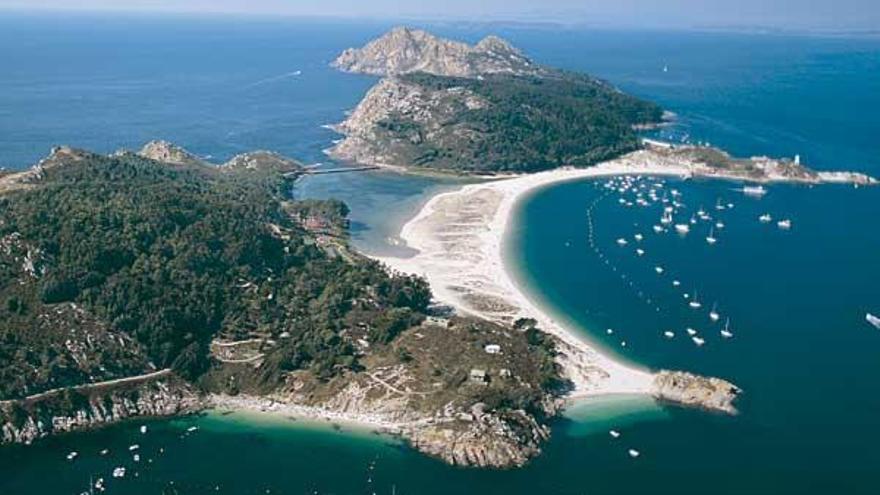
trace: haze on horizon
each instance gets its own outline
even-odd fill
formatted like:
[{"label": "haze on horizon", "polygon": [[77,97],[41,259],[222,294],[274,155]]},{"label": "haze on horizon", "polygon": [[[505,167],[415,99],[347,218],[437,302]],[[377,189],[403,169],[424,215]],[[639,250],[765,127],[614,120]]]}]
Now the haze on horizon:
[{"label": "haze on horizon", "polygon": [[844,29],[880,30],[880,3],[876,0],[572,0],[543,0],[538,8],[533,0],[447,0],[443,2],[430,2],[411,0],[323,0],[319,1],[281,0],[0,0],[0,9],[98,11],[123,11],[169,13],[210,13],[309,16],[384,19],[466,19],[476,21],[524,21],[580,23],[592,25],[675,28],[710,27],[760,27],[784,29]]}]

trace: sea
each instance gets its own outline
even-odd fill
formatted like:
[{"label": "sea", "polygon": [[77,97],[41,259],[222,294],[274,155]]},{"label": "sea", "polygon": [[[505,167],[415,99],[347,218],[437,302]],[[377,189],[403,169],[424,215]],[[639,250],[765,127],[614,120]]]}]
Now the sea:
[{"label": "sea", "polygon": [[[771,185],[763,198],[747,197],[735,182],[642,178],[638,184],[661,184],[660,195],[681,192],[681,223],[702,207],[713,219],[694,223],[688,236],[653,233],[661,205],[627,207],[603,180],[570,182],[539,189],[519,203],[505,246],[507,265],[530,296],[589,340],[628,364],[649,369],[681,369],[726,378],[744,389],[734,417],[657,403],[644,397],[607,397],[578,404],[557,420],[543,454],[519,470],[481,470],[451,467],[413,451],[398,439],[345,425],[317,424],[282,416],[239,413],[132,422],[0,449],[0,494],[80,494],[101,477],[108,493],[361,494],[875,494],[880,481],[880,331],[864,321],[866,312],[880,313],[880,187]],[[360,45],[394,25],[389,22],[321,19],[23,13],[2,12],[0,20],[0,167],[27,168],[60,143],[107,153],[164,138],[218,163],[251,149],[271,149],[319,166],[335,166],[322,152],[340,137],[325,126],[340,121],[377,79],[335,72],[328,64],[343,48]],[[880,39],[867,37],[699,31],[629,31],[562,26],[472,23],[419,24],[443,35],[473,42],[492,32],[507,38],[541,63],[589,73],[634,94],[657,102],[677,116],[674,124],[650,134],[666,140],[710,143],[738,155],[798,156],[814,168],[880,173]],[[338,197],[351,205],[354,245],[371,255],[407,254],[397,237],[398,229],[432,194],[458,186],[464,181],[379,172],[320,175],[301,180],[290,193],[297,198]],[[696,330],[706,343],[696,347],[685,329]],[[732,339],[718,333],[729,317]],[[124,479],[110,476],[119,465],[127,468]],[[791,229],[779,229],[777,219],[791,218]],[[713,304],[721,317],[715,323],[707,315]],[[690,308],[695,294],[703,307]],[[766,212],[773,222],[757,221]]]}]

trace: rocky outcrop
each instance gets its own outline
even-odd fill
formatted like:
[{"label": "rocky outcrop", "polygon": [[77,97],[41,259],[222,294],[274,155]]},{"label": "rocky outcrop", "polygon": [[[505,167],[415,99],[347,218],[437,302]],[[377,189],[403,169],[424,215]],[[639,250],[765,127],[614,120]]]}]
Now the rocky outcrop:
[{"label": "rocky outcrop", "polygon": [[535,75],[544,71],[505,40],[491,35],[475,45],[439,38],[425,31],[401,27],[397,27],[361,48],[348,48],[331,65],[346,72],[385,76],[416,72],[423,72],[437,75],[461,77],[476,77],[482,74],[501,73],[523,75]]},{"label": "rocky outcrop", "polygon": [[655,389],[655,395],[658,399],[693,407],[697,407],[736,415],[737,411],[733,403],[742,392],[740,388],[723,379],[701,376],[685,372],[671,371],[664,370],[656,374],[654,381]]},{"label": "rocky outcrop", "polygon": [[167,141],[160,140],[156,140],[148,143],[137,153],[139,156],[161,162],[176,165],[198,165],[196,166],[208,165],[205,161],[181,147]]},{"label": "rocky outcrop", "polygon": [[[428,425],[415,429],[406,429],[402,435],[418,450],[432,456],[439,458],[452,465],[477,467],[508,468],[522,466],[541,452],[540,445],[550,437],[550,429],[545,425],[539,424],[534,417],[522,411],[515,411],[503,414],[486,414],[481,412],[462,414],[455,422]],[[472,409],[479,409],[479,404]]]},{"label": "rocky outcrop", "polygon": [[[383,165],[399,165],[402,161],[401,156],[407,157],[423,143],[433,143],[449,139],[459,140],[476,139],[473,130],[462,127],[456,131],[455,117],[463,112],[489,107],[488,100],[462,87],[431,90],[397,78],[388,78],[381,81],[373,87],[346,120],[336,129],[347,137],[328,151],[329,155],[335,158],[361,163]],[[391,115],[404,116],[422,129],[419,134],[398,139],[383,126],[383,122]]]},{"label": "rocky outcrop", "polygon": [[303,167],[301,163],[274,152],[266,151],[255,151],[238,155],[219,167],[222,170],[232,171],[245,170],[258,170],[282,172],[300,171]]},{"label": "rocky outcrop", "polygon": [[176,378],[170,377],[165,379],[105,390],[100,393],[83,395],[73,392],[68,394],[54,395],[45,400],[33,401],[26,400],[0,402],[0,443],[19,443],[28,444],[38,439],[49,435],[90,429],[137,417],[152,417],[177,415],[195,411],[202,407],[201,398],[191,386]]}]

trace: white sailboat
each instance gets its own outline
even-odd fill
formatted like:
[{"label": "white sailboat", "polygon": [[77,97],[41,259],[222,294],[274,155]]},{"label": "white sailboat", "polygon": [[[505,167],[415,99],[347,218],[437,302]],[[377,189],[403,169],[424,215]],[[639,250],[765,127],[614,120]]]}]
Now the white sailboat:
[{"label": "white sailboat", "polygon": [[705,340],[699,337],[694,336],[693,338],[692,336],[692,340],[699,348],[699,346],[703,346],[705,344]]},{"label": "white sailboat", "polygon": [[725,326],[720,332],[721,336],[724,338],[728,339],[733,337],[733,333],[729,330],[729,317],[726,321]]},{"label": "white sailboat", "polygon": [[714,237],[714,227],[710,228],[710,232],[708,236],[706,238],[706,242],[711,245],[713,245],[717,242],[717,238]]},{"label": "white sailboat", "polygon": [[670,331],[665,331],[664,334],[665,337],[669,339],[675,338],[673,337],[675,336],[674,332]]},{"label": "white sailboat", "polygon": [[725,224],[721,221],[717,221],[719,222],[716,222],[715,227],[716,228],[720,230],[725,228]]},{"label": "white sailboat", "polygon": [[627,241],[625,239],[621,238],[620,238],[616,240],[617,244],[621,246],[625,246],[627,245]]},{"label": "white sailboat", "polygon": [[870,313],[866,313],[866,321],[875,327],[875,328],[880,329],[880,317],[878,317]]},{"label": "white sailboat", "polygon": [[680,234],[685,235],[690,232],[690,227],[686,224],[676,224],[675,227],[676,231]]},{"label": "white sailboat", "polygon": [[772,221],[772,216],[768,213],[766,213],[759,216],[759,221],[762,223],[768,223]]},{"label": "white sailboat", "polygon": [[714,322],[718,321],[720,318],[719,312],[718,314],[717,309],[717,303],[713,303],[712,309],[711,310],[709,314],[710,319]]},{"label": "white sailboat", "polygon": [[697,331],[692,328],[687,328],[686,331],[687,332],[689,336],[693,336],[697,335]]},{"label": "white sailboat", "polygon": [[653,225],[653,229],[655,233],[662,233],[664,230],[662,226],[660,225]]},{"label": "white sailboat", "polygon": [[792,224],[790,219],[784,219],[777,222],[778,229],[779,228],[783,230],[787,230],[790,229]]},{"label": "white sailboat", "polygon": [[698,299],[696,290],[695,289],[693,298],[688,304],[691,308],[695,309],[699,309],[701,306],[701,304]]},{"label": "white sailboat", "polygon": [[662,274],[664,271],[664,269],[660,266],[656,266],[655,268],[655,272],[658,274]]}]

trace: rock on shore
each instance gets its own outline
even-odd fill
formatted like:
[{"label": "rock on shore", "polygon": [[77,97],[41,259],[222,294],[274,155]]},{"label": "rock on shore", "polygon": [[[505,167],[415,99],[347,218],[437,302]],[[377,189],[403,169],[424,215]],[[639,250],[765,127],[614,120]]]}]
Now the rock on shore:
[{"label": "rock on shore", "polygon": [[655,376],[654,382],[656,389],[655,396],[659,399],[694,407],[723,412],[729,414],[736,414],[737,410],[733,404],[734,400],[741,394],[741,389],[726,380],[712,377],[705,377],[685,372],[663,370]]}]

